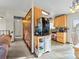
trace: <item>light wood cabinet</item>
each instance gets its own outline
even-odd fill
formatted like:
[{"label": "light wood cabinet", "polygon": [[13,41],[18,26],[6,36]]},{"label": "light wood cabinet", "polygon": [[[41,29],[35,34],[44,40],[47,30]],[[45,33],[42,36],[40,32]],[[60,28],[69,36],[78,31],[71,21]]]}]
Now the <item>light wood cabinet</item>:
[{"label": "light wood cabinet", "polygon": [[63,15],[56,17],[54,20],[54,26],[57,27],[67,27],[67,15]]},{"label": "light wood cabinet", "polygon": [[36,36],[34,36],[35,45],[35,49],[36,47],[38,50],[39,46],[39,41],[40,37]]},{"label": "light wood cabinet", "polygon": [[34,7],[34,25],[37,26],[40,16],[41,18],[42,13],[42,9],[37,7]]},{"label": "light wood cabinet", "polygon": [[31,22],[32,18],[31,20],[32,16],[32,9],[29,10],[29,11],[23,19],[23,37],[26,44],[29,48],[31,51],[31,39],[32,41],[31,33],[32,35],[31,26]]},{"label": "light wood cabinet", "polygon": [[[67,15],[59,15],[61,16],[57,16],[54,20],[54,26],[57,28],[59,28],[58,31],[61,27],[66,28],[67,28]],[[57,41],[62,43],[66,43],[67,38],[66,37],[67,35],[66,34],[68,33],[64,32],[57,32]]]},{"label": "light wood cabinet", "polygon": [[34,36],[35,44],[35,52],[38,57],[39,57],[44,53],[48,51],[51,51],[51,35],[48,35],[44,36]]},{"label": "light wood cabinet", "polygon": [[57,32],[57,41],[62,43],[66,43],[66,33],[64,32]]},{"label": "light wood cabinet", "polygon": [[[25,42],[30,49],[32,53],[35,53],[38,57],[42,55],[44,53],[48,51],[51,51],[51,35],[49,34],[48,36],[46,33],[45,37],[43,34],[43,36],[41,35],[37,36],[39,35],[35,35],[35,31],[39,23],[37,22],[39,22],[41,17],[42,17],[43,13],[42,15],[42,9],[38,7],[34,7],[34,11],[31,10],[33,9],[30,9],[29,11],[23,19],[23,37]],[[32,15],[32,11],[34,13],[34,15]],[[43,26],[41,23],[42,26],[40,27],[44,27]],[[32,19],[33,16],[34,19]],[[33,20],[33,21],[32,22],[32,20]],[[49,31],[50,31],[50,30],[49,29]],[[46,35],[47,35],[47,36],[46,37]]]},{"label": "light wood cabinet", "polygon": [[[32,35],[33,30],[32,32],[33,29],[32,26],[37,26],[39,17],[40,17],[41,13],[41,9],[36,7],[34,7],[34,17],[32,14],[33,10],[32,12],[32,8],[28,11],[26,15],[23,19],[23,37],[26,44],[28,46],[32,53],[34,52],[34,48],[32,43],[35,43],[33,42],[32,41],[33,37],[32,39],[33,36]],[[34,25],[31,24],[33,24],[32,19],[33,16],[34,18]],[[34,41],[37,42],[39,41]]]}]

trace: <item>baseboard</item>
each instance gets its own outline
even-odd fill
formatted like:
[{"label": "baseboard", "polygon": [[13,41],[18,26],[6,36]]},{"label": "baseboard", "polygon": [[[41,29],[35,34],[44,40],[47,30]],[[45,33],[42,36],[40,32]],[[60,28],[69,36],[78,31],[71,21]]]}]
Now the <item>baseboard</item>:
[{"label": "baseboard", "polygon": [[15,39],[23,39],[23,37],[15,37]]},{"label": "baseboard", "polygon": [[70,42],[65,42],[68,44],[73,44]]}]

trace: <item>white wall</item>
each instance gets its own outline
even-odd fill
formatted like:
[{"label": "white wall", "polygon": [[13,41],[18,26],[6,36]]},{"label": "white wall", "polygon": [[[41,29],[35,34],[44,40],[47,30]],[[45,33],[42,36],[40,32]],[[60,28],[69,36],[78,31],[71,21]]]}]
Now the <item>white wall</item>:
[{"label": "white wall", "polygon": [[[0,19],[0,30],[5,30],[6,28],[6,19],[5,21],[6,18],[2,18],[4,19]],[[5,11],[4,13],[1,9],[0,12],[0,16],[4,16],[5,17]]]},{"label": "white wall", "polygon": [[0,30],[5,30],[6,28],[6,21],[3,19],[1,19],[0,22]]},{"label": "white wall", "polygon": [[72,40],[72,35],[74,31],[73,30],[73,20],[79,19],[79,13],[75,13],[73,14],[68,14],[68,24],[67,24],[69,29],[67,35],[68,33],[67,42],[73,43]]},{"label": "white wall", "polygon": [[[20,31],[20,29],[22,29],[22,26],[19,26],[18,23],[15,24],[15,26],[17,26],[18,27],[16,30],[14,29],[14,20],[17,20],[13,18],[14,16],[24,16],[24,13],[20,11],[16,11],[16,10],[4,10],[4,9],[0,9],[0,16],[3,16],[4,18],[0,21],[0,31],[1,29],[4,29],[4,30],[10,30],[12,36],[13,36],[13,39],[12,40],[14,40],[14,30],[15,30],[15,32],[19,31],[18,34],[20,34],[22,36],[22,30]],[[20,28],[18,29],[18,28]],[[15,34],[17,34],[15,33]],[[20,23],[21,23],[21,22]],[[13,32],[13,33],[12,32]],[[20,32],[20,33],[19,32]]]}]

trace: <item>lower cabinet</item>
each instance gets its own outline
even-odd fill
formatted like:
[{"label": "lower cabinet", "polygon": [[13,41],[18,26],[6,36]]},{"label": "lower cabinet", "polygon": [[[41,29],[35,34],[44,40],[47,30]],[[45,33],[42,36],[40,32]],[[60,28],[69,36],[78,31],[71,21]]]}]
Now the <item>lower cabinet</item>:
[{"label": "lower cabinet", "polygon": [[66,38],[67,40],[66,36],[67,38],[66,32],[57,32],[57,41],[62,43],[66,43]]},{"label": "lower cabinet", "polygon": [[50,51],[51,51],[51,36],[49,35],[45,36],[37,36],[33,37],[35,38],[35,54],[39,57],[44,53]]}]

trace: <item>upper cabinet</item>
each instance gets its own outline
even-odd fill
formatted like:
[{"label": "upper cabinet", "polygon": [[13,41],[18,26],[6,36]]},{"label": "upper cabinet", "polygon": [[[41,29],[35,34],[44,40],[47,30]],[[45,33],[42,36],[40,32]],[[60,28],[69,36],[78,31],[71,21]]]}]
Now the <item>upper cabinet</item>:
[{"label": "upper cabinet", "polygon": [[60,27],[67,27],[67,15],[62,15],[55,17],[54,22],[54,26],[59,28]]},{"label": "upper cabinet", "polygon": [[41,8],[35,7],[34,8],[34,23],[36,27],[38,23],[38,20],[42,14],[42,12]]},{"label": "upper cabinet", "polygon": [[38,7],[34,7],[34,25],[37,26],[39,21],[39,18],[42,17],[47,17],[50,13],[45,10],[41,9],[43,8]]}]

